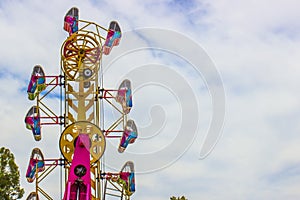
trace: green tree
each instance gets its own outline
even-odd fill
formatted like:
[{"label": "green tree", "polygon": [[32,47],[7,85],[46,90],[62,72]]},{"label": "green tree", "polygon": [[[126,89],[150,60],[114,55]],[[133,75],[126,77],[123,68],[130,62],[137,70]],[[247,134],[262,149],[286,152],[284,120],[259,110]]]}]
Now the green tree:
[{"label": "green tree", "polygon": [[18,167],[15,162],[15,160],[14,155],[9,151],[11,150],[4,148],[6,147],[2,147],[0,150],[0,199],[3,200],[13,200],[22,198],[24,194],[24,189],[20,187],[20,175]]},{"label": "green tree", "polygon": [[177,198],[174,196],[173,196],[169,198],[171,199],[169,200],[189,200],[187,199],[186,198],[185,196],[177,197]]}]

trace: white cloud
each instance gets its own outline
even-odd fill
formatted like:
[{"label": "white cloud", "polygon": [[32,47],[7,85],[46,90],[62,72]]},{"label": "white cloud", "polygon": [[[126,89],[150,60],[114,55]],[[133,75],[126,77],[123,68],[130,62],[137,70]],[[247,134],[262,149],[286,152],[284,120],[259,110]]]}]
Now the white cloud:
[{"label": "white cloud", "polygon": [[[31,104],[26,97],[26,92],[21,93],[26,87],[33,65],[38,64],[43,65],[47,74],[57,74],[60,69],[60,47],[67,35],[62,29],[64,13],[72,6],[79,6],[81,19],[95,21],[106,27],[110,20],[119,20],[122,30],[129,31],[136,28],[145,27],[167,28],[185,34],[204,47],[216,64],[223,78],[227,99],[227,113],[223,136],[210,156],[203,160],[198,160],[198,156],[203,139],[202,131],[198,136],[189,150],[177,161],[167,168],[150,174],[137,175],[137,191],[131,199],[167,199],[171,196],[185,196],[189,199],[299,199],[299,145],[299,96],[298,92],[299,78],[299,15],[297,1],[275,1],[265,0],[258,2],[232,0],[196,1],[189,7],[169,1],[154,2],[150,1],[131,1],[124,3],[117,1],[104,1],[100,3],[95,1],[53,1],[49,4],[39,1],[30,0],[25,2],[19,1],[6,1],[0,5],[1,46],[0,77],[1,128],[2,126],[1,146],[7,146],[12,150],[21,169],[22,186],[26,188],[27,195],[35,186],[25,182],[25,172],[32,147],[39,146],[47,157],[56,157],[58,153],[58,129],[45,127],[42,141],[38,143],[34,142],[30,131],[25,129],[24,116]],[[115,72],[113,68],[107,71],[106,79],[108,87],[115,87],[116,76],[117,80],[129,71],[144,63],[148,64],[151,60],[169,66],[177,63],[163,60],[170,57],[155,57],[151,54],[139,53],[120,59],[119,63],[127,63],[129,67]],[[189,82],[200,100],[200,113],[203,117],[198,130],[206,131],[211,115],[211,104],[207,90],[196,90],[199,77],[189,76],[189,71],[182,70],[182,74]],[[132,116],[143,122],[150,119],[149,115],[142,121],[143,111],[133,109]],[[50,178],[48,187],[54,192],[54,185],[59,184]],[[135,102],[139,104],[151,96],[139,96]],[[165,107],[168,112],[173,109],[177,110],[177,105],[171,104]],[[137,146],[130,149],[142,148],[141,140],[137,140]],[[165,143],[165,138],[156,144],[162,147]],[[136,43],[147,42],[136,36]],[[168,97],[161,100],[163,105],[171,99]],[[55,100],[50,100],[48,104],[56,106]],[[146,105],[136,105],[140,110]],[[150,104],[144,114],[148,115]],[[109,57],[105,57],[105,63],[109,62]],[[205,88],[201,79],[201,88]],[[157,161],[151,159],[149,163]],[[169,126],[166,130],[172,130]],[[150,98],[147,103],[151,104]]]}]

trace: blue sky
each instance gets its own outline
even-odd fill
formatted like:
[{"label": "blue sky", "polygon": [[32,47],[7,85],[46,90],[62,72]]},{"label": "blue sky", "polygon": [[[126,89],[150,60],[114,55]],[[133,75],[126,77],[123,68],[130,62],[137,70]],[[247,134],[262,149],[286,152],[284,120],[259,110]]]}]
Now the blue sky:
[{"label": "blue sky", "polygon": [[[60,47],[68,34],[62,30],[64,13],[72,6],[78,6],[81,19],[94,21],[106,27],[111,20],[118,20],[124,33],[120,46],[114,48],[111,56],[104,57],[103,62],[107,87],[115,87],[126,77],[131,78],[135,90],[134,107],[129,116],[136,121],[140,131],[140,139],[123,155],[118,155],[114,149],[115,141],[111,142],[106,157],[113,167],[122,167],[112,156],[118,156],[121,161],[131,159],[135,162],[137,171],[137,191],[131,199],[151,199],[160,200],[175,196],[185,195],[189,199],[299,199],[300,173],[300,127],[297,123],[300,119],[299,70],[298,66],[300,47],[299,1],[293,0],[279,1],[263,0],[259,2],[231,0],[159,1],[150,0],[144,1],[135,0],[124,2],[112,0],[108,1],[61,1],[13,0],[0,2],[0,24],[2,28],[0,40],[0,103],[3,107],[0,112],[2,132],[0,145],[9,147],[14,154],[21,171],[21,183],[27,194],[34,190],[34,185],[26,182],[25,173],[31,149],[35,147],[41,147],[45,157],[52,158],[59,156],[58,142],[60,129],[48,127],[43,128],[43,139],[38,143],[34,141],[30,132],[25,129],[24,117],[31,104],[23,90],[27,85],[32,68],[36,64],[43,65],[46,73],[50,75],[58,74],[60,70]],[[226,96],[225,106],[226,112],[222,134],[213,150],[206,158],[200,159],[200,152],[213,117],[220,114],[214,112],[212,101],[224,101],[220,99],[212,99],[212,93],[204,75],[203,66],[208,66],[218,70]],[[144,35],[135,34],[142,28],[163,29],[174,32],[169,39],[146,31]],[[57,179],[49,177],[45,185],[49,193],[57,195],[59,191]],[[161,46],[165,51],[137,50],[125,53],[129,48]],[[185,119],[185,112],[190,112],[190,126],[182,133],[180,126]],[[176,54],[167,55],[170,51],[188,53],[185,61],[178,55],[177,59],[171,60]],[[204,64],[198,68],[202,74],[198,75],[192,65],[194,60]],[[195,49],[182,42],[184,38],[195,43]],[[54,107],[58,104],[58,99],[48,99],[48,104]],[[143,171],[143,166],[154,169],[151,173]],[[138,155],[144,155],[149,157],[146,163]],[[157,123],[156,119],[164,120],[164,124]],[[183,80],[188,84],[174,84]],[[201,53],[195,51],[196,47],[202,49]],[[170,144],[174,144],[174,151],[170,150]],[[192,128],[196,122],[197,127],[196,131]],[[178,144],[178,138],[184,142]],[[161,126],[158,132],[157,125]]]}]

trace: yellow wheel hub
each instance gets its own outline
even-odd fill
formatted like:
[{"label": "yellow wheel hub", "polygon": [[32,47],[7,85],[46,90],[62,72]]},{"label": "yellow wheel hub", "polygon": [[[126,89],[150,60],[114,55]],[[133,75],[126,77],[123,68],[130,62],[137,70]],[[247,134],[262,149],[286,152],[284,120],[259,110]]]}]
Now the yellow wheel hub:
[{"label": "yellow wheel hub", "polygon": [[78,121],[66,127],[62,134],[61,133],[60,142],[60,150],[64,157],[68,162],[72,162],[74,153],[76,140],[79,134],[88,134],[90,139],[90,156],[91,154],[90,163],[94,163],[100,159],[104,153],[106,144],[105,137],[99,127],[94,124],[87,121]]}]

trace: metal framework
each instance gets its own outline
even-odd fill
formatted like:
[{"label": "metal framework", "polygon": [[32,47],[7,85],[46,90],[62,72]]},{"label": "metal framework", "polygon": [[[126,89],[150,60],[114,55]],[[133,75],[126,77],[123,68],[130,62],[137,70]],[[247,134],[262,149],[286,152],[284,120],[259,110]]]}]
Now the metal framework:
[{"label": "metal framework", "polygon": [[[90,140],[90,172],[91,200],[105,200],[107,196],[112,196],[121,199],[129,200],[134,190],[129,188],[129,183],[125,181],[123,177],[128,177],[134,184],[134,170],[132,162],[127,162],[119,173],[107,173],[101,167],[101,158],[105,150],[105,140],[109,138],[120,138],[124,136],[126,127],[128,110],[124,110],[118,102],[117,94],[121,90],[105,89],[99,82],[100,77],[99,73],[103,51],[103,44],[108,39],[102,36],[107,34],[110,30],[98,25],[96,23],[78,19],[77,22],[81,27],[67,38],[62,45],[61,50],[61,67],[63,75],[56,76],[32,75],[32,80],[37,80],[37,85],[40,78],[42,87],[37,86],[37,89],[29,94],[32,101],[36,96],[36,106],[32,110],[30,115],[26,116],[33,119],[32,125],[25,119],[26,127],[31,127],[34,134],[38,131],[41,125],[60,125],[64,129],[61,134],[59,141],[59,145],[63,158],[57,159],[46,159],[40,160],[31,158],[28,169],[35,173],[35,191],[28,196],[27,200],[32,200],[36,198],[40,195],[49,200],[54,200],[39,184],[58,166],[64,167],[64,182],[67,183],[73,159],[75,148],[75,144],[79,134],[87,134]],[[101,119],[103,115],[101,108],[104,103],[111,106],[121,115],[109,127],[105,129]],[[61,111],[64,113],[56,114],[58,113],[45,103],[46,98],[59,88],[60,89]],[[127,143],[134,143],[135,137],[128,142]],[[41,140],[40,136],[35,140]],[[125,171],[129,166],[130,170]],[[33,120],[38,120],[35,124]]]}]

